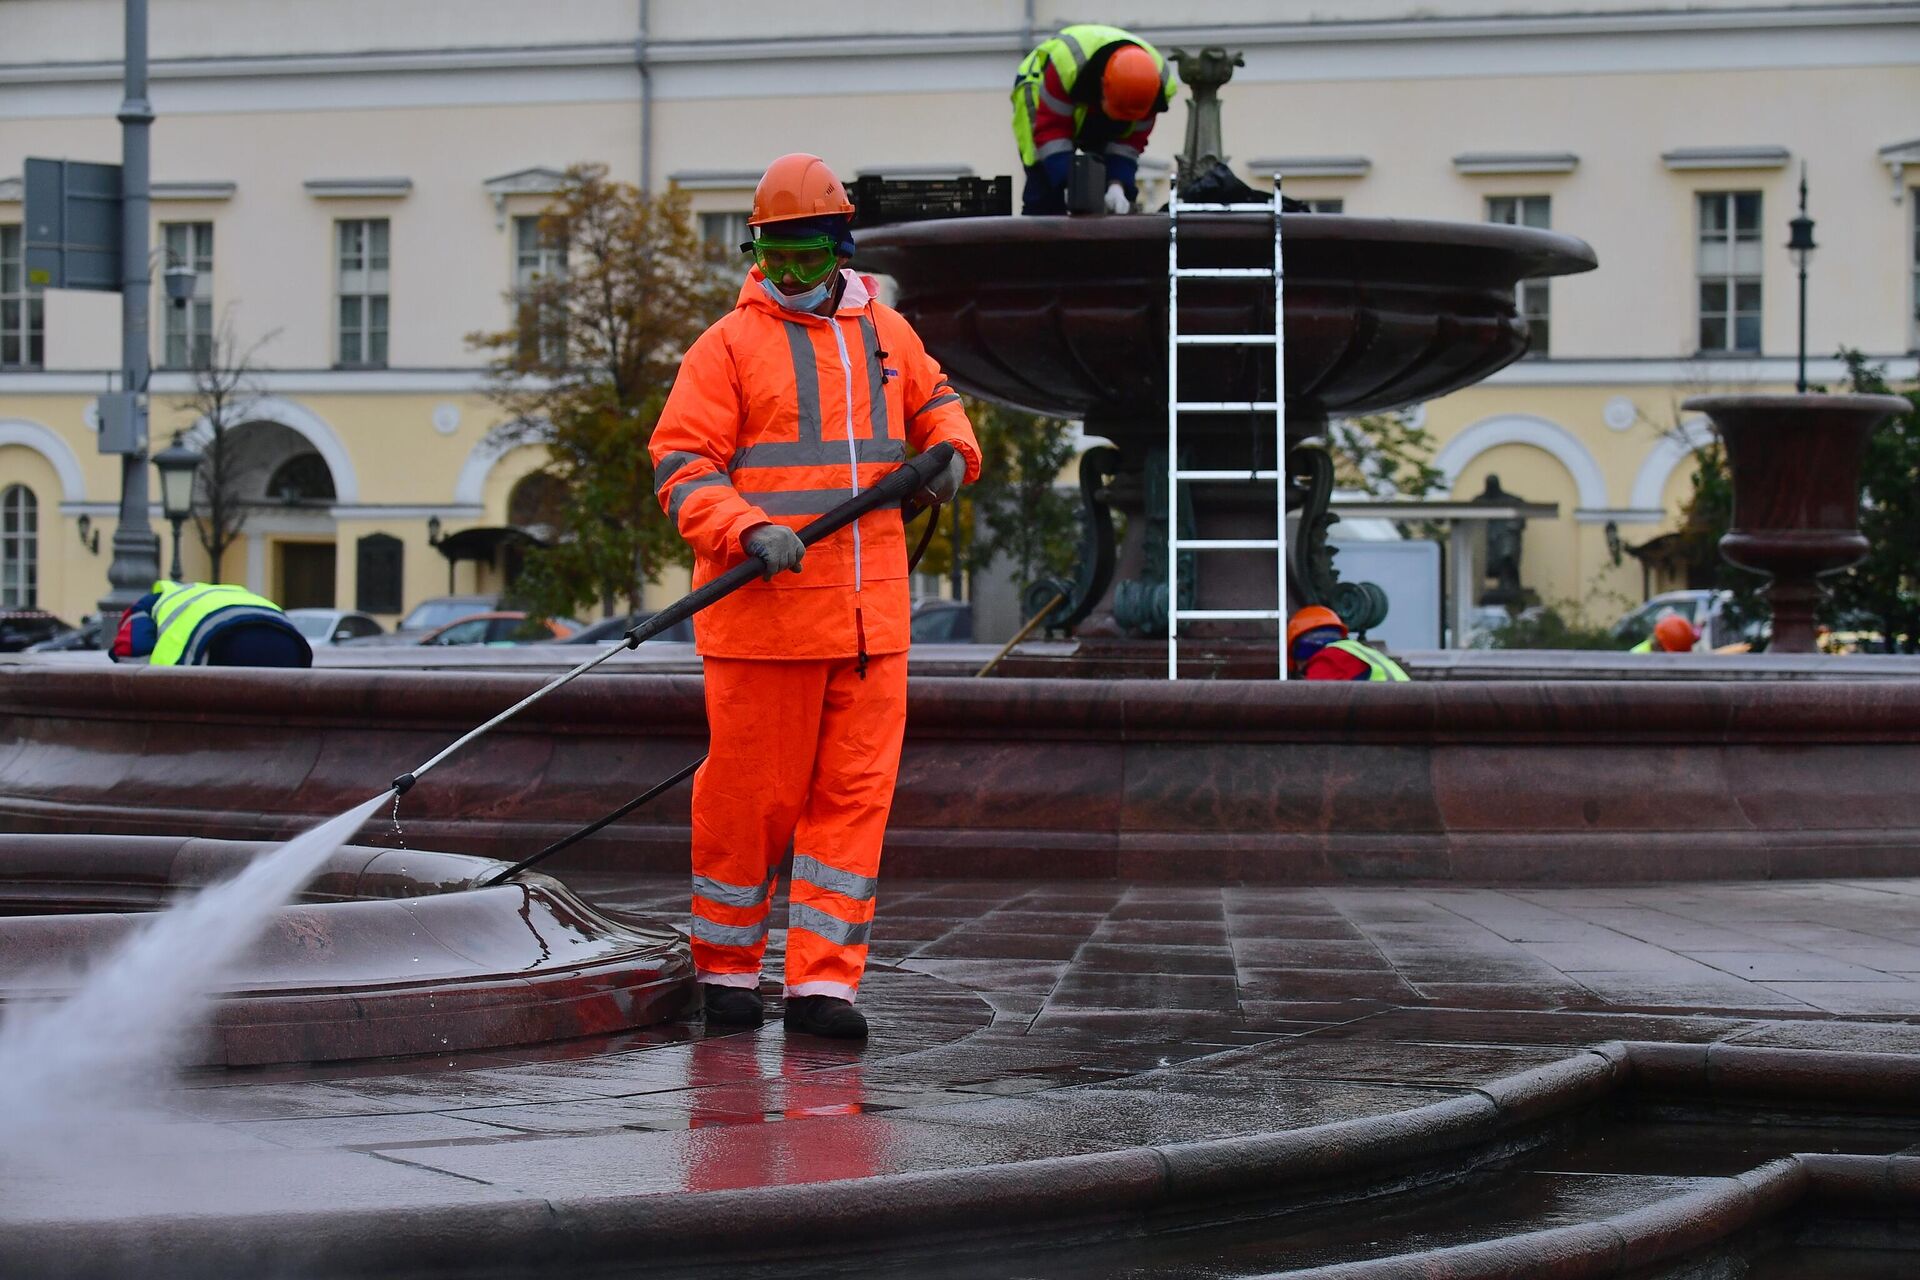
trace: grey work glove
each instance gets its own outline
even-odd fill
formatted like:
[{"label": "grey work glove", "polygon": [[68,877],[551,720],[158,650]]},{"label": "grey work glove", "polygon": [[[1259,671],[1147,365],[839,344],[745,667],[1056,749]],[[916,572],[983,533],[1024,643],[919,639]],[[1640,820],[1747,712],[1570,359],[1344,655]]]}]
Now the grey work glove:
[{"label": "grey work glove", "polygon": [[950,458],[944,470],[928,482],[918,495],[916,501],[923,508],[952,501],[957,494],[965,475],[966,467],[965,460],[956,452]]},{"label": "grey work glove", "polygon": [[743,539],[743,546],[748,553],[761,559],[765,566],[764,579],[771,580],[779,571],[788,570],[799,573],[806,546],[794,531],[782,525],[771,523],[764,523],[750,529]]}]

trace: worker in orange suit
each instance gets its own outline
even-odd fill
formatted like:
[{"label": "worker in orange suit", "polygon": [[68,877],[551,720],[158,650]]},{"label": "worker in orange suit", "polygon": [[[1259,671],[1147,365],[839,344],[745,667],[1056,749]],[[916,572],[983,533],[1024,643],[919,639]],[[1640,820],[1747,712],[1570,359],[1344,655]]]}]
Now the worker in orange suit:
[{"label": "worker in orange suit", "polygon": [[695,553],[695,588],[753,555],[765,563],[765,576],[695,616],[697,649],[703,655],[711,753],[694,778],[692,950],[708,1023],[757,1027],[764,1016],[757,989],[774,881],[792,842],[784,1019],[787,1030],[857,1040],[868,1030],[854,1003],[867,957],[884,831],[893,797],[904,731],[910,606],[904,522],[898,510],[873,512],[807,549],[794,532],[938,442],[951,443],[956,456],[921,497],[944,502],[979,474],[980,452],[961,402],[905,318],[877,300],[874,280],[850,271],[852,206],[841,183],[820,157],[794,153],[773,162],[756,189],[750,225],[753,262],[733,310],[707,330],[687,352],[650,444],[658,500]]}]

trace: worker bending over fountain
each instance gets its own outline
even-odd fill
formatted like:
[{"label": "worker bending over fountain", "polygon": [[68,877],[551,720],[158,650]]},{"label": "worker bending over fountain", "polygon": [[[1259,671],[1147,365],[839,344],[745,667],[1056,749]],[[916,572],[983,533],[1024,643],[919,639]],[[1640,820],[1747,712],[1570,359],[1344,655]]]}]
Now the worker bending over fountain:
[{"label": "worker bending over fountain", "polygon": [[1323,606],[1308,606],[1296,612],[1289,621],[1287,629],[1288,653],[1291,676],[1312,681],[1352,681],[1407,682],[1411,678],[1392,658],[1366,644],[1349,638],[1346,625],[1334,611]]},{"label": "worker bending over fountain", "polygon": [[1157,114],[1168,109],[1176,89],[1172,70],[1155,47],[1124,29],[1096,24],[1068,26],[1031,52],[1021,63],[1012,93],[1014,135],[1026,173],[1022,204],[1025,214],[1065,214],[1075,150],[1090,152],[1104,160],[1106,181],[1105,206],[1109,213],[1127,213],[1137,197],[1137,168]]},{"label": "worker bending over fountain", "polygon": [[688,351],[650,443],[657,497],[695,554],[696,588],[752,555],[764,560],[767,575],[695,616],[696,643],[704,664],[710,755],[694,777],[692,951],[708,1022],[756,1027],[763,1019],[758,986],[774,879],[791,840],[793,851],[786,957],[785,1024],[790,1031],[863,1039],[868,1027],[853,1003],[867,959],[883,836],[895,786],[905,724],[910,602],[904,524],[899,511],[876,511],[807,549],[793,531],[896,468],[915,450],[949,441],[956,455],[923,497],[945,502],[980,471],[979,448],[958,397],[905,318],[877,301],[874,280],[850,271],[852,206],[841,183],[821,158],[797,153],[774,160],[756,189],[750,221],[753,262],[733,311],[710,327]]}]

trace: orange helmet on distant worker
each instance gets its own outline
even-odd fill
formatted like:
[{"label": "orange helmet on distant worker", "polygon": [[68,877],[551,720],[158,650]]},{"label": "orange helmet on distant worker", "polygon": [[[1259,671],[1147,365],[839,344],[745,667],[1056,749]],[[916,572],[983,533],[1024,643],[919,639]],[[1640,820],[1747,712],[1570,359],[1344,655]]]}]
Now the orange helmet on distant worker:
[{"label": "orange helmet on distant worker", "polygon": [[1691,651],[1700,636],[1698,629],[1688,620],[1675,613],[1667,613],[1660,617],[1654,627],[1654,638],[1659,647],[1666,652],[1682,653]]},{"label": "orange helmet on distant worker", "polygon": [[1313,605],[1304,607],[1295,613],[1288,622],[1286,639],[1288,651],[1291,652],[1296,641],[1303,635],[1314,630],[1327,627],[1338,628],[1343,639],[1347,634],[1347,627],[1337,613],[1324,606]]},{"label": "orange helmet on distant worker", "polygon": [[1125,121],[1140,121],[1151,115],[1161,95],[1161,71],[1154,57],[1138,45],[1124,44],[1115,49],[1109,57],[1102,75],[1102,112],[1110,118]]},{"label": "orange helmet on distant worker", "polygon": [[808,153],[793,153],[780,157],[771,163],[756,187],[748,225],[755,227],[770,223],[819,217],[850,216],[855,211],[843,185],[824,160]]}]

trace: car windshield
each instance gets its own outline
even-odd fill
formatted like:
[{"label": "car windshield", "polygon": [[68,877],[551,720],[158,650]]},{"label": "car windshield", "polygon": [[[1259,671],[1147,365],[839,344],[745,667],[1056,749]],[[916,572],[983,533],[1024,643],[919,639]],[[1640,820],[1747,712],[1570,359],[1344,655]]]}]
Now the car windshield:
[{"label": "car windshield", "polygon": [[289,617],[301,634],[309,640],[327,638],[330,634],[334,619],[333,615],[291,613]]},{"label": "car windshield", "polygon": [[489,606],[484,602],[471,599],[445,599],[424,602],[413,609],[405,618],[398,629],[404,631],[431,630],[480,612],[485,612]]}]

